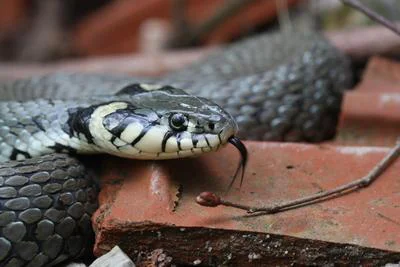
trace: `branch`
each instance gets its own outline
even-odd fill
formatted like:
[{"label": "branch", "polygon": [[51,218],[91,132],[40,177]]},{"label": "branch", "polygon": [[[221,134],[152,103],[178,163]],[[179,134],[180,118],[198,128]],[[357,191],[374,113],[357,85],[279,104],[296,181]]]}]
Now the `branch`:
[{"label": "branch", "polygon": [[362,178],[335,188],[331,190],[324,191],[313,195],[265,207],[254,207],[237,203],[233,203],[222,199],[214,193],[206,192],[201,193],[196,199],[197,203],[203,206],[215,207],[221,205],[245,210],[249,213],[257,213],[257,215],[278,213],[284,211],[301,207],[343,195],[368,186],[378,178],[400,155],[400,137],[395,146],[388,153],[367,175]]},{"label": "branch", "polygon": [[233,1],[228,1],[211,16],[205,21],[197,27],[192,27],[191,31],[187,31],[182,34],[177,34],[174,39],[171,40],[169,46],[176,47],[192,45],[214,29],[221,24],[226,21],[226,19],[236,14],[243,8],[247,5],[253,2],[255,0],[231,0]]},{"label": "branch", "polygon": [[394,32],[398,35],[400,35],[400,28],[395,25],[394,23],[382,16],[370,9],[357,0],[341,0],[343,4],[347,5],[363,13],[371,19],[382,25],[383,25]]}]

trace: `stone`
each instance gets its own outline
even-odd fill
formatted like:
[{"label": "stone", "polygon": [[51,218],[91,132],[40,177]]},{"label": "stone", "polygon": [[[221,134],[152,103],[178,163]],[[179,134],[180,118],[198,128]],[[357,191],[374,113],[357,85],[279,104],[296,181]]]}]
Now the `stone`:
[{"label": "stone", "polygon": [[132,261],[118,246],[114,246],[112,250],[98,258],[89,266],[92,267],[98,267],[109,266],[130,267],[135,267],[135,265]]}]

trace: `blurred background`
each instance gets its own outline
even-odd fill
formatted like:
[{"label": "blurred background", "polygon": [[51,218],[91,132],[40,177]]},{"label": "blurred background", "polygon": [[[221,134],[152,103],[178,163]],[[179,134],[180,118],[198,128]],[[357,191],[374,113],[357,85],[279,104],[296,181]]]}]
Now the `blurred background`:
[{"label": "blurred background", "polygon": [[[359,27],[373,24],[365,15],[344,5],[338,0],[130,0],[93,0],[89,1],[69,0],[0,0],[0,64],[6,63],[7,69],[1,68],[2,72],[1,78],[5,76],[22,76],[16,74],[20,69],[13,72],[9,70],[10,63],[60,62],[64,60],[121,55],[157,54],[169,51],[181,51],[196,48],[202,48],[231,42],[255,34],[277,28],[284,29],[294,27],[313,27],[328,31]],[[400,9],[400,1],[392,0],[377,1],[371,0],[361,1],[375,11],[392,20],[399,19]],[[192,61],[198,56],[176,56],[177,60]],[[168,70],[175,67],[166,66]],[[94,70],[92,65],[88,70]],[[124,68],[131,68],[130,64]],[[136,65],[132,68],[141,68]],[[124,64],[123,60],[117,62]]]},{"label": "blurred background", "polygon": [[[203,46],[229,42],[249,35],[267,30],[277,25],[288,16],[289,11],[294,16],[305,16],[317,23],[320,28],[329,30],[372,23],[362,14],[345,6],[338,0],[307,1],[303,0],[108,0],[81,1],[77,0],[0,0],[0,60],[5,61],[40,61],[57,60],[67,57],[79,57],[155,51],[194,46]],[[386,18],[395,19],[399,18],[399,1],[394,0],[376,1],[364,1],[376,11],[384,14]]]}]

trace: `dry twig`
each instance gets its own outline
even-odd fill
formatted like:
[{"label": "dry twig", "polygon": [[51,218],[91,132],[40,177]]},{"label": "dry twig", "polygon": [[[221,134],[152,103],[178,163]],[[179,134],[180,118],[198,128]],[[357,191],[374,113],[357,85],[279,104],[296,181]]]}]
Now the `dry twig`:
[{"label": "dry twig", "polygon": [[343,3],[363,13],[371,19],[383,25],[397,34],[400,35],[400,28],[395,24],[364,5],[359,1],[357,0],[341,0],[342,2]]},{"label": "dry twig", "polygon": [[[176,35],[173,40],[170,41],[170,46],[174,47],[178,47],[192,45],[214,29],[221,24],[226,21],[226,19],[236,14],[243,8],[255,0],[231,0],[215,11],[216,12],[198,26],[190,28],[190,26],[183,32]],[[176,1],[176,5],[178,6],[179,10],[179,12],[183,12],[183,8],[180,8],[179,9],[179,5],[183,5],[179,2],[181,1]],[[184,17],[184,14],[179,14],[178,18]]]},{"label": "dry twig", "polygon": [[222,199],[214,193],[206,192],[201,193],[196,199],[197,203],[204,206],[214,207],[220,205],[232,207],[244,210],[250,213],[265,214],[272,214],[308,205],[326,200],[331,198],[338,197],[343,195],[368,186],[378,178],[400,155],[400,137],[396,144],[382,160],[365,176],[357,180],[338,187],[331,190],[324,191],[313,195],[293,200],[264,207],[254,207],[237,203],[233,203]]}]

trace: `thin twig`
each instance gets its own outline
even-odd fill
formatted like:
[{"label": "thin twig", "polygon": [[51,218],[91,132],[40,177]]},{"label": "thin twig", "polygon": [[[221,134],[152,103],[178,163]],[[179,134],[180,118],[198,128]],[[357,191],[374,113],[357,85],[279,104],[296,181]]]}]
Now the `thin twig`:
[{"label": "thin twig", "polygon": [[179,47],[180,44],[179,44],[175,42],[179,41],[186,36],[192,31],[191,26],[188,20],[186,12],[187,5],[187,1],[183,0],[174,0],[172,3],[172,19],[173,31],[173,35],[169,41],[168,46]]},{"label": "thin twig", "polygon": [[288,4],[287,0],[281,1],[283,0],[275,0],[275,4],[277,7],[277,15],[280,27],[283,32],[288,33],[292,32],[293,30],[293,25],[290,17]]},{"label": "thin twig", "polygon": [[254,207],[237,203],[233,203],[222,199],[213,193],[208,192],[204,192],[198,196],[196,200],[200,205],[213,207],[221,205],[232,207],[245,210],[250,213],[267,214],[276,213],[304,206],[332,198],[344,195],[344,194],[349,193],[361,188],[369,186],[373,182],[400,156],[400,137],[396,144],[380,162],[365,176],[357,180],[335,188],[331,190],[324,191],[313,195],[265,207]]},{"label": "thin twig", "polygon": [[397,24],[395,24],[389,20],[375,12],[361,3],[360,1],[356,0],[341,0],[343,4],[347,5],[363,13],[371,19],[377,22],[382,25],[383,25],[397,34],[400,35],[400,28],[395,25]]},{"label": "thin twig", "polygon": [[172,47],[178,47],[192,45],[199,40],[200,40],[207,34],[227,20],[230,17],[236,14],[247,5],[253,2],[255,0],[232,0],[225,3],[222,7],[216,10],[216,12],[203,22],[197,27],[192,27],[191,31],[186,33],[185,35],[178,35],[173,39],[171,40],[169,45]]}]

